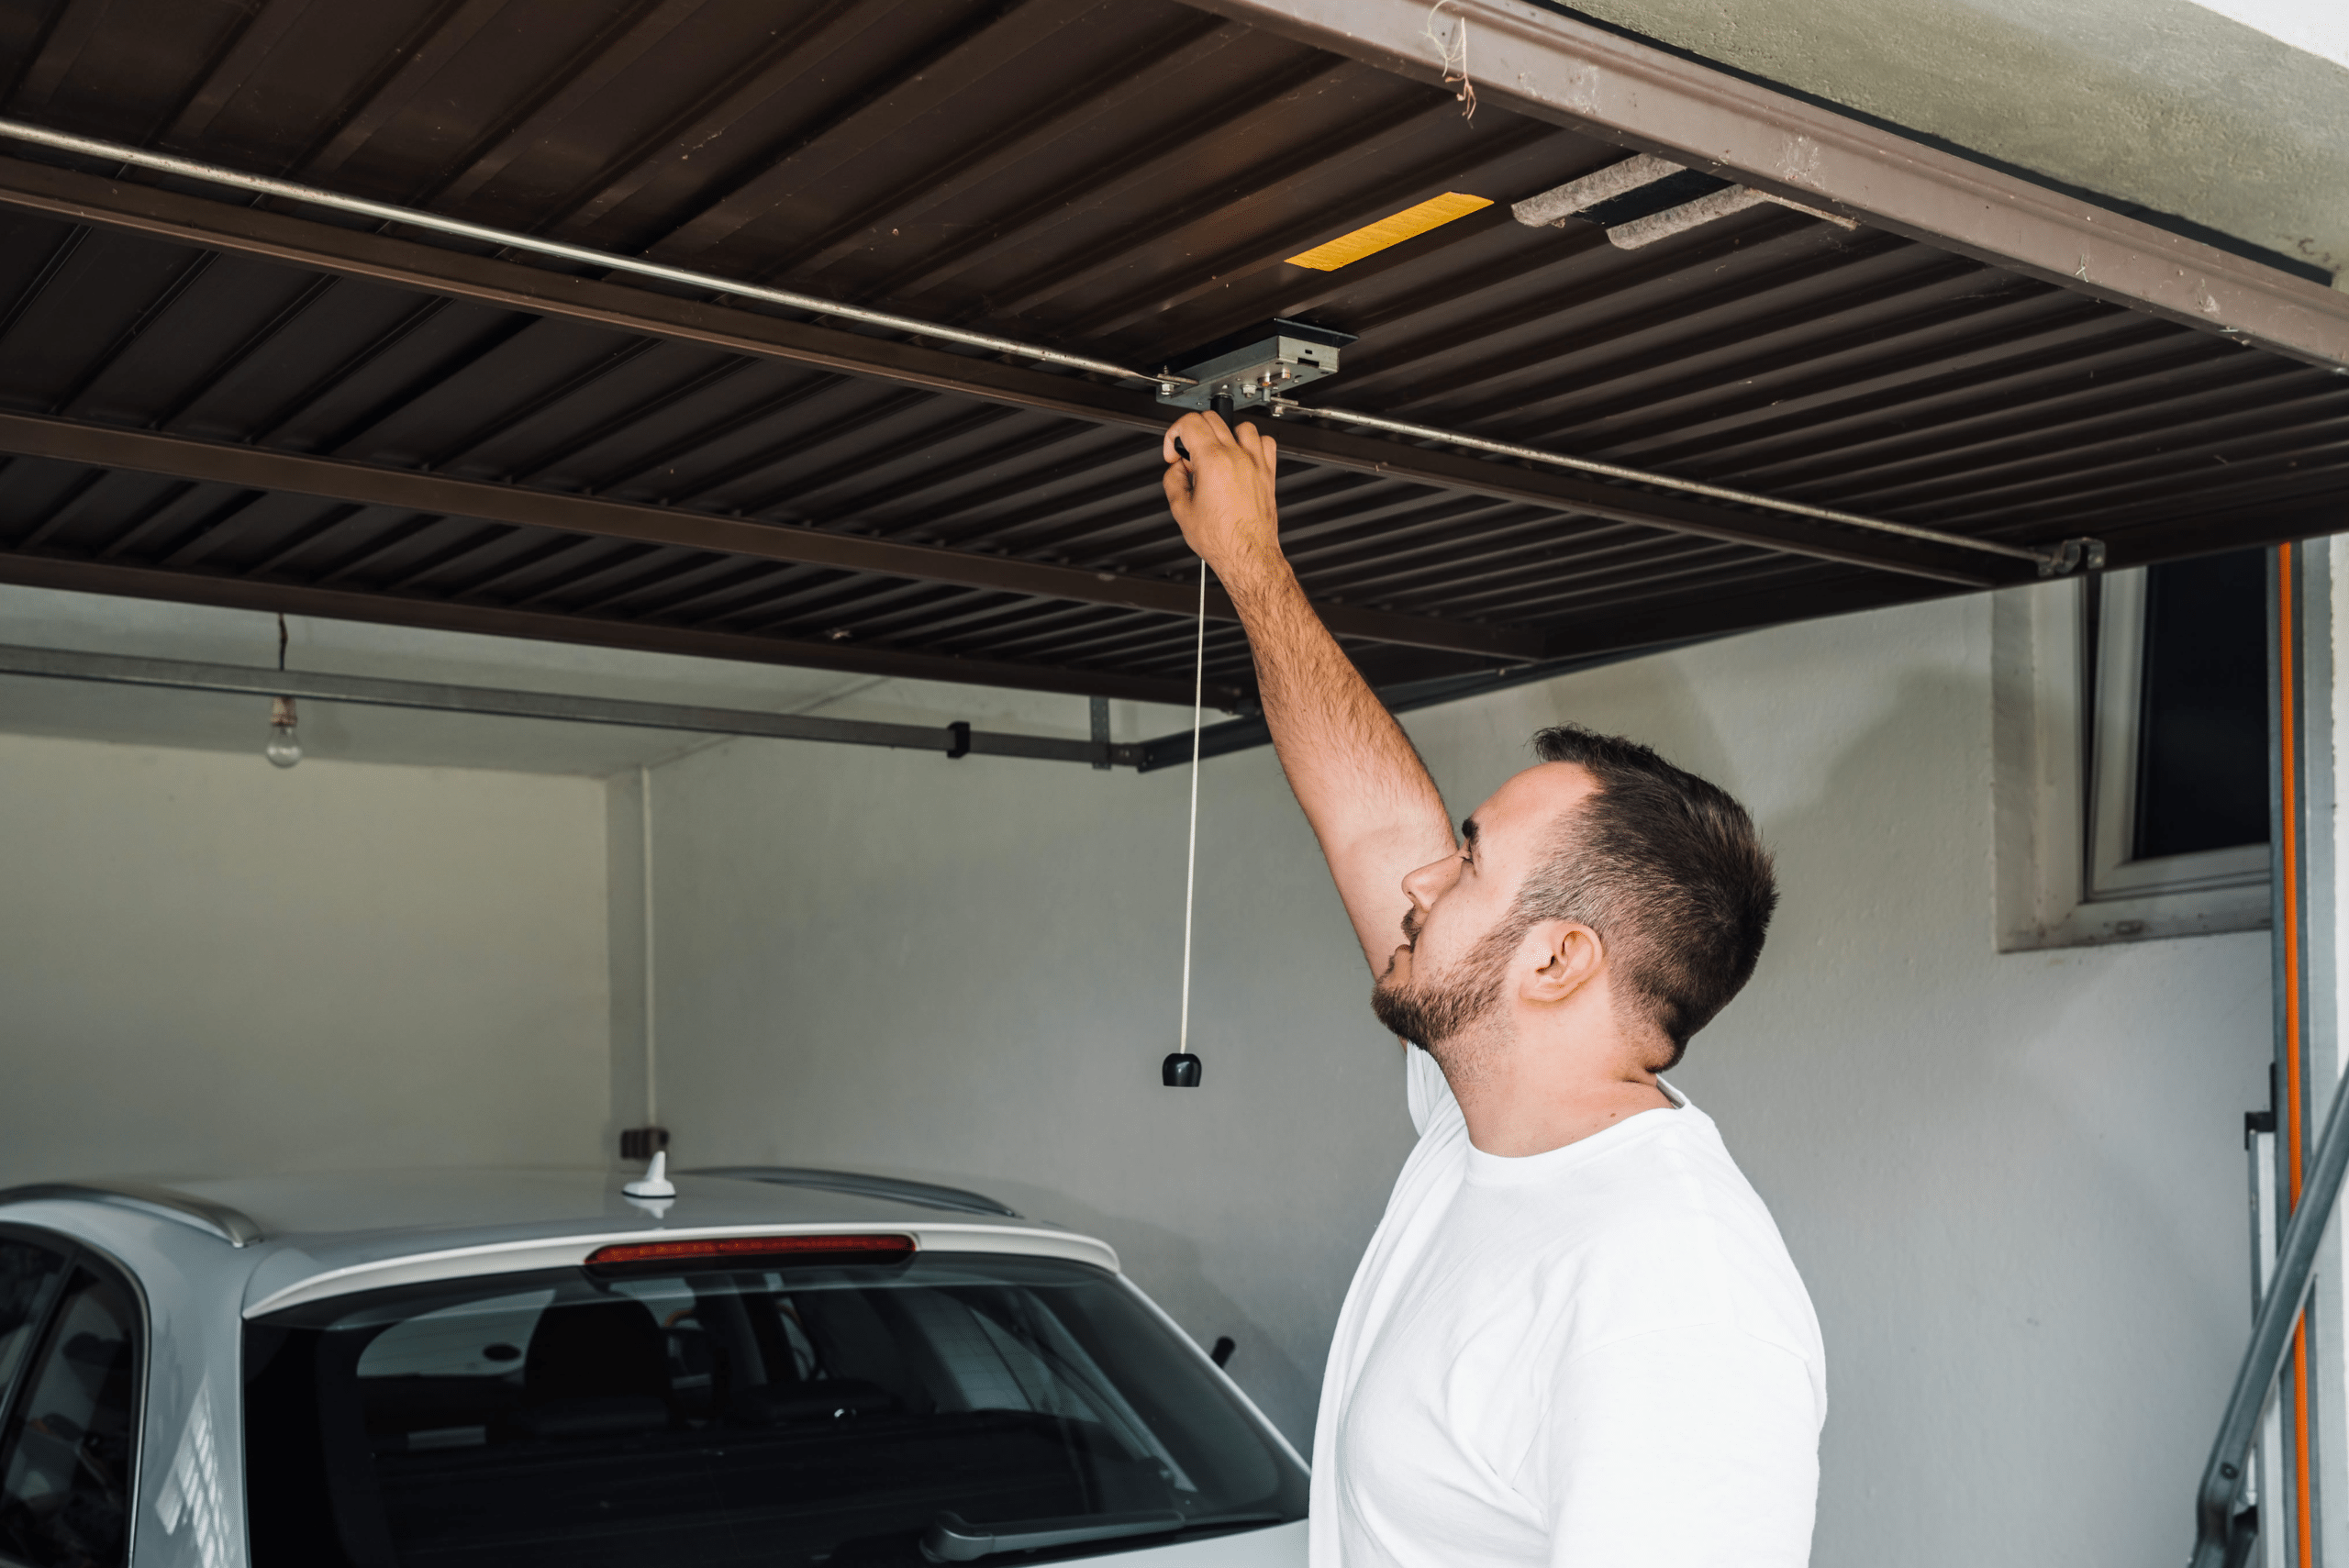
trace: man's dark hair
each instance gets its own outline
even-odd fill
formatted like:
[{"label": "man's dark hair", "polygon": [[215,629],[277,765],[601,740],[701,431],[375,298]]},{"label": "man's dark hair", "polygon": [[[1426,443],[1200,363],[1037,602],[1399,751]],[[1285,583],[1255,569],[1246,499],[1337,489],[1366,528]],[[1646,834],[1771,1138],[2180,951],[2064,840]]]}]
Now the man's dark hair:
[{"label": "man's dark hair", "polygon": [[1632,1002],[1643,1003],[1673,1049],[1666,1068],[1678,1064],[1688,1040],[1739,992],[1755,967],[1777,896],[1772,862],[1745,808],[1716,785],[1669,763],[1646,746],[1573,726],[1541,730],[1532,744],[1542,762],[1578,764],[1591,774],[1598,789],[1562,825],[1558,847],[1520,888],[1511,923],[1521,931],[1548,919],[1579,920],[1599,934]]}]

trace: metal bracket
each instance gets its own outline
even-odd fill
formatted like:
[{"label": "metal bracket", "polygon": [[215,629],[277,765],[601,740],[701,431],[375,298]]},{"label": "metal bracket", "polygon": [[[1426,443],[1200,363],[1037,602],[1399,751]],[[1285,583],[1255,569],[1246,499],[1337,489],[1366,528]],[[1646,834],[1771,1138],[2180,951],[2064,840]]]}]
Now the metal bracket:
[{"label": "metal bracket", "polygon": [[2052,550],[2041,556],[2038,573],[2043,579],[2068,575],[2081,570],[2100,571],[2106,568],[2107,550],[2103,541],[2092,538],[2080,537],[2061,540]]},{"label": "metal bracket", "polygon": [[1230,397],[1235,410],[1270,404],[1271,400],[1337,372],[1341,350],[1356,339],[1351,335],[1298,322],[1275,320],[1235,341],[1231,339],[1197,351],[1195,359],[1159,383],[1158,402],[1188,409],[1208,410],[1217,397]]}]

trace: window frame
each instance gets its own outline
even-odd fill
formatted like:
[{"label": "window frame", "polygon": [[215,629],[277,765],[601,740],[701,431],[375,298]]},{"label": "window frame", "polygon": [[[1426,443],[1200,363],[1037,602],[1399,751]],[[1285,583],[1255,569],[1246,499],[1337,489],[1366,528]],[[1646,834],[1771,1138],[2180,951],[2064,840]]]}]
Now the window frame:
[{"label": "window frame", "polygon": [[[138,1562],[139,1528],[148,1442],[146,1426],[151,1404],[151,1383],[155,1365],[152,1308],[139,1273],[110,1252],[81,1237],[17,1222],[0,1222],[0,1238],[15,1236],[62,1253],[63,1265],[42,1304],[28,1353],[0,1394],[0,1480],[4,1480],[17,1417],[33,1385],[32,1371],[44,1361],[74,1273],[84,1266],[98,1273],[111,1273],[132,1305],[139,1359],[133,1379],[133,1403],[126,1421],[132,1443],[125,1485],[126,1508],[123,1562],[128,1568]],[[14,1559],[0,1557],[0,1568],[20,1568]]]},{"label": "window frame", "polygon": [[2271,923],[2272,847],[2266,844],[2132,862],[2125,858],[2134,806],[2144,597],[2143,568],[2028,584],[1995,592],[1991,596],[1993,789],[1997,950],[2020,951],[2266,929]]}]

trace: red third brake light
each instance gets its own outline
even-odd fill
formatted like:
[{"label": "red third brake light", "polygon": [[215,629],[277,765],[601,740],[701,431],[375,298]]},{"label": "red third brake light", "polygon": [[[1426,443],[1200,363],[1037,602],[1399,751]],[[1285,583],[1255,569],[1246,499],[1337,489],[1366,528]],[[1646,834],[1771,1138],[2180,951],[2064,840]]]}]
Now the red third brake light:
[{"label": "red third brake light", "polygon": [[726,1262],[751,1264],[829,1263],[895,1263],[910,1257],[917,1246],[909,1234],[808,1234],[691,1239],[608,1245],[596,1250],[584,1261],[589,1268],[706,1263]]}]

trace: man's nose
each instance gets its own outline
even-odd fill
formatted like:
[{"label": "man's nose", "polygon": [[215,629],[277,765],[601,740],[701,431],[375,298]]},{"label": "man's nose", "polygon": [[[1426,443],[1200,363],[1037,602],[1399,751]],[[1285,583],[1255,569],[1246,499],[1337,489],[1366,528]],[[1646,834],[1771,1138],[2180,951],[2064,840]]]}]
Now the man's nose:
[{"label": "man's nose", "polygon": [[1458,862],[1457,855],[1449,855],[1412,871],[1403,880],[1402,888],[1416,907],[1423,910],[1431,906],[1434,899],[1456,880]]}]

